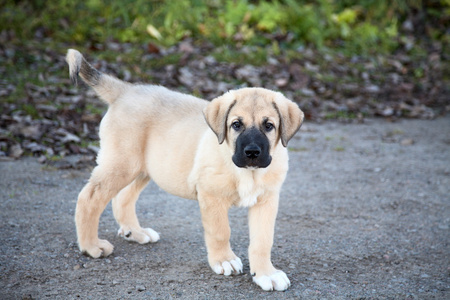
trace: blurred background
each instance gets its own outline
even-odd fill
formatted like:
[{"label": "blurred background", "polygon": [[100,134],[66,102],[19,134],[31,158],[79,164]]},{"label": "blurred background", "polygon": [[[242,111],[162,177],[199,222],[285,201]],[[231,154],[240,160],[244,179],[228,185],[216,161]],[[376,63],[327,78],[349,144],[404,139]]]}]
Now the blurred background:
[{"label": "blurred background", "polygon": [[192,0],[78,1],[18,1],[0,0],[0,159],[14,159],[25,155],[37,157],[41,161],[69,168],[92,162],[98,149],[98,125],[106,108],[84,84],[75,87],[69,80],[64,57],[68,48],[78,48],[97,69],[128,81],[158,84],[210,100],[228,90],[248,86],[259,86],[280,91],[299,104],[309,121],[338,120],[342,122],[362,122],[369,117],[381,117],[393,121],[399,118],[435,118],[450,111],[449,86],[450,0],[444,0],[354,0],[332,1],[281,0],[275,1]]}]

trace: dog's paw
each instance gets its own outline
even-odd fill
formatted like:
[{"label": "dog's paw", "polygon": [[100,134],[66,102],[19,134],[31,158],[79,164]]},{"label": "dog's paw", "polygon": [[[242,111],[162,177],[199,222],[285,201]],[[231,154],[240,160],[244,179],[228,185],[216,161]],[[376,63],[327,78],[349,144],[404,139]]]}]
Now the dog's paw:
[{"label": "dog's paw", "polygon": [[105,240],[98,239],[97,242],[93,243],[86,244],[86,243],[82,245],[80,243],[80,250],[84,253],[85,253],[94,258],[104,257],[108,256],[112,253],[114,248],[112,244]]},{"label": "dog's paw", "polygon": [[272,291],[274,290],[279,291],[283,291],[287,289],[290,285],[290,281],[287,276],[283,271],[279,270],[278,270],[273,273],[269,275],[255,276],[253,278],[253,282],[260,286],[263,290],[268,291]]},{"label": "dog's paw", "polygon": [[236,274],[241,274],[243,270],[243,265],[241,260],[238,256],[236,258],[229,261],[226,261],[220,262],[211,267],[216,274],[228,276],[233,274],[238,275]]},{"label": "dog's paw", "polygon": [[150,242],[152,243],[157,242],[160,238],[159,234],[157,232],[150,228],[133,228],[126,226],[121,226],[119,230],[118,231],[118,235],[124,238],[125,240],[139,243],[140,244],[145,244]]}]

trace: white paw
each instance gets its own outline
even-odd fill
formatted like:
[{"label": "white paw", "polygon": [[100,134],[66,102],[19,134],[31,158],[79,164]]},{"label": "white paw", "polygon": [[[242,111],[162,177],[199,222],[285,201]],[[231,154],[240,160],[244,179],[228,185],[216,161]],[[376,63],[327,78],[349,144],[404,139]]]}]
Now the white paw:
[{"label": "white paw", "polygon": [[153,243],[158,241],[160,238],[159,234],[157,232],[150,228],[132,228],[125,226],[121,226],[119,230],[118,231],[118,235],[124,238],[125,240],[139,243],[140,244],[145,244],[151,242]]},{"label": "white paw", "polygon": [[277,271],[267,276],[262,275],[264,276],[253,277],[253,282],[260,286],[263,290],[268,291],[272,291],[274,290],[279,291],[283,291],[287,289],[290,285],[290,282],[287,276],[283,271],[279,270],[277,270]]},{"label": "white paw", "polygon": [[212,267],[213,270],[216,274],[228,276],[234,273],[235,275],[242,273],[243,267],[242,260],[238,257],[236,257],[236,258],[230,261],[225,261],[221,263],[218,263]]},{"label": "white paw", "polygon": [[112,253],[114,248],[113,245],[106,240],[97,239],[96,242],[92,243],[88,243],[84,242],[84,243],[79,242],[79,247],[82,252],[85,253],[94,258],[104,257],[108,256]]}]

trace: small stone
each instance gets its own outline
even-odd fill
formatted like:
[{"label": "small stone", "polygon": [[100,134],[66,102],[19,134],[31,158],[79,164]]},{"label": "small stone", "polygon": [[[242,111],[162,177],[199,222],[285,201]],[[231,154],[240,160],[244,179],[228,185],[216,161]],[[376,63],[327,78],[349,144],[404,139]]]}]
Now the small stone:
[{"label": "small stone", "polygon": [[179,50],[180,52],[189,53],[193,53],[194,51],[195,50],[190,41],[184,41],[186,42],[181,42],[179,45]]},{"label": "small stone", "polygon": [[276,79],[275,84],[279,87],[283,87],[287,85],[289,80],[288,78],[278,78],[280,79]]},{"label": "small stone", "polygon": [[82,267],[78,264],[74,266],[73,269],[74,270],[78,270]]},{"label": "small stone", "polygon": [[121,78],[125,81],[130,81],[131,79],[131,73],[130,71],[125,69],[124,71],[123,69],[123,78]]},{"label": "small stone", "polygon": [[414,140],[410,138],[406,138],[406,139],[401,140],[400,144],[403,146],[409,146],[414,144]]},{"label": "small stone", "polygon": [[269,57],[267,60],[268,63],[272,65],[279,65],[279,63],[277,59],[272,57]]},{"label": "small stone", "polygon": [[147,290],[146,289],[146,287],[142,285],[138,285],[140,286],[136,286],[136,289],[140,292]]},{"label": "small stone", "polygon": [[241,80],[244,80],[248,82],[254,86],[260,86],[261,84],[260,72],[259,69],[251,65],[245,65],[235,71],[236,77]]},{"label": "small stone", "polygon": [[368,79],[369,81],[369,74],[367,72],[363,72],[361,75],[362,78],[367,81]]},{"label": "small stone", "polygon": [[217,63],[216,59],[212,56],[207,56],[204,58],[204,62],[209,65],[213,65]]},{"label": "small stone", "polygon": [[11,147],[9,151],[9,156],[15,158],[19,158],[23,153],[24,152],[20,144],[16,144],[12,146]]},{"label": "small stone", "polygon": [[35,142],[30,142],[32,143],[26,144],[24,148],[31,151],[32,152],[42,152],[46,151],[46,147]]},{"label": "small stone", "polygon": [[82,140],[79,137],[73,134],[67,132],[65,137],[63,138],[62,138],[61,142],[65,144],[71,142],[79,143]]},{"label": "small stone", "polygon": [[300,92],[303,93],[301,94],[307,97],[314,97],[316,95],[314,91],[310,89],[306,88],[302,88],[301,90],[300,88]]},{"label": "small stone", "polygon": [[380,92],[380,88],[378,86],[374,85],[368,85],[370,86],[366,86],[365,90],[369,93],[373,93],[375,94]]},{"label": "small stone", "polygon": [[52,148],[48,147],[46,150],[46,154],[50,156],[53,156],[54,154],[54,150]]},{"label": "small stone", "polygon": [[386,117],[391,116],[395,113],[394,112],[393,108],[389,107],[387,107],[382,111],[382,115]]},{"label": "small stone", "polygon": [[412,32],[414,31],[414,27],[413,22],[409,19],[407,19],[407,20],[403,22],[402,27],[403,30],[405,31]]},{"label": "small stone", "polygon": [[31,138],[35,140],[39,140],[42,137],[43,131],[41,130],[39,125],[29,125],[31,126],[26,126],[20,129],[20,133],[26,138]]},{"label": "small stone", "polygon": [[311,63],[307,61],[305,64],[305,69],[307,69],[309,71],[314,72],[318,72],[319,70],[319,66],[311,64]]},{"label": "small stone", "polygon": [[115,286],[120,284],[120,281],[116,280],[113,280],[112,285]]},{"label": "small stone", "polygon": [[194,76],[190,70],[189,68],[185,67],[179,69],[179,73],[178,80],[184,85],[188,87],[189,87],[193,86],[194,82]]}]

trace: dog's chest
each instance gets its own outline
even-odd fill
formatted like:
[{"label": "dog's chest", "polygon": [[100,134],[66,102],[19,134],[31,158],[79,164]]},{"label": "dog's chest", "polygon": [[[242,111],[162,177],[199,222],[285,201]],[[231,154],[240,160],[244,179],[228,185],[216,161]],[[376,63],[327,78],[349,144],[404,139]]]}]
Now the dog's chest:
[{"label": "dog's chest", "polygon": [[261,181],[259,176],[252,171],[246,169],[245,172],[242,172],[238,185],[239,201],[237,205],[241,207],[250,207],[257,203],[257,198],[264,193],[265,188]]}]

